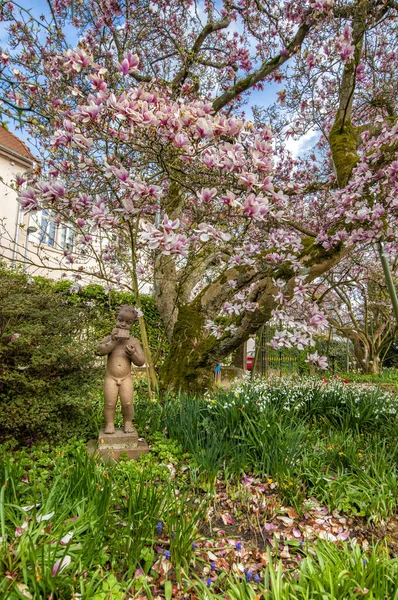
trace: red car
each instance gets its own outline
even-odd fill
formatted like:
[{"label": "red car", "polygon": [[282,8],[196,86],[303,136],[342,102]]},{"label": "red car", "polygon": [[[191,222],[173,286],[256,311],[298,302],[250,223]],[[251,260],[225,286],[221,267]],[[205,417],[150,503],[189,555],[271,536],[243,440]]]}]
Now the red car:
[{"label": "red car", "polygon": [[253,351],[249,351],[247,354],[246,365],[246,369],[250,371],[253,369],[255,356],[255,352]]}]

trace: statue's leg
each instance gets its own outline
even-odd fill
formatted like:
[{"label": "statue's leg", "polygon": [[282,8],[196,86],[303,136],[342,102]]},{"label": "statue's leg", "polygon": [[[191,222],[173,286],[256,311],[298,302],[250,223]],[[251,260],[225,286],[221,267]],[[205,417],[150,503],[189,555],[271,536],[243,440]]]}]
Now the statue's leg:
[{"label": "statue's leg", "polygon": [[104,416],[105,422],[104,433],[111,434],[115,431],[114,419],[116,408],[119,389],[118,385],[112,377],[106,375],[104,385]]},{"label": "statue's leg", "polygon": [[122,411],[124,423],[124,431],[127,433],[134,431],[132,422],[134,414],[133,395],[133,384],[132,379],[130,374],[122,382],[120,386],[120,396],[122,407]]}]

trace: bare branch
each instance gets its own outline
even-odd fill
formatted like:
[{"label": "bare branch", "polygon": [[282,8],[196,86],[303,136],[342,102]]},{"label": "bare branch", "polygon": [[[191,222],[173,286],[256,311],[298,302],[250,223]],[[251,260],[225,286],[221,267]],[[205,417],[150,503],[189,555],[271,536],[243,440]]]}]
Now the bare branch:
[{"label": "bare branch", "polygon": [[189,74],[189,70],[196,60],[198,55],[205,40],[208,36],[215,32],[228,27],[231,22],[231,17],[226,17],[220,21],[207,23],[195,41],[189,54],[185,64],[175,76],[171,84],[174,91],[180,88]]},{"label": "bare branch", "polygon": [[213,106],[216,113],[240,94],[251,88],[257,83],[263,80],[269,75],[277,70],[296,53],[298,52],[306,36],[310,30],[310,24],[303,23],[286,49],[286,52],[282,53],[262,64],[260,68],[249,75],[238,80],[233,87],[214,100]]}]

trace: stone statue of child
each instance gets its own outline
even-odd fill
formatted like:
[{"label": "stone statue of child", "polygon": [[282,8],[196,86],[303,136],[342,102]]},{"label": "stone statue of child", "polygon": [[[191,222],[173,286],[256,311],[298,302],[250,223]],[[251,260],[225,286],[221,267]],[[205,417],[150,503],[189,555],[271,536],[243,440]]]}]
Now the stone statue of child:
[{"label": "stone statue of child", "polygon": [[134,413],[133,398],[133,386],[131,374],[131,363],[141,367],[145,361],[144,353],[140,343],[136,338],[130,336],[130,329],[138,318],[136,309],[129,305],[121,305],[116,311],[116,326],[109,335],[102,340],[98,347],[98,354],[108,356],[104,386],[104,414],[105,422],[104,433],[111,434],[115,432],[114,419],[118,396],[120,396],[124,425],[124,432],[129,433],[134,431],[132,422]]}]

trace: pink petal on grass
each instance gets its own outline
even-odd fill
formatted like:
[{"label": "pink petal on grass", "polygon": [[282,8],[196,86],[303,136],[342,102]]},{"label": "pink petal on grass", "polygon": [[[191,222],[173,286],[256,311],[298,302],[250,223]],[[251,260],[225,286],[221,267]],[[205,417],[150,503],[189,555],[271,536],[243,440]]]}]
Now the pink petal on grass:
[{"label": "pink petal on grass", "polygon": [[38,504],[28,505],[30,506],[20,507],[25,511],[29,511],[36,507],[36,508],[40,506],[40,503],[36,503]]},{"label": "pink petal on grass", "polygon": [[52,575],[54,576],[61,573],[71,562],[71,558],[68,554],[62,559],[58,560],[54,565],[52,571]]},{"label": "pink petal on grass", "polygon": [[267,531],[273,531],[278,528],[277,527],[271,523],[267,523],[264,525],[264,529]]},{"label": "pink petal on grass", "polygon": [[221,515],[222,520],[224,524],[225,525],[231,525],[235,524],[235,522],[229,513],[224,513],[222,514]]},{"label": "pink petal on grass", "polygon": [[68,532],[66,535],[61,538],[60,543],[61,545],[65,546],[69,543],[73,536],[73,532]]},{"label": "pink petal on grass", "polygon": [[292,531],[294,536],[294,537],[299,538],[301,537],[301,533],[299,529],[295,527],[295,529],[294,527]]},{"label": "pink petal on grass", "polygon": [[54,511],[50,512],[50,513],[42,515],[37,515],[36,519],[37,523],[50,520],[54,515],[55,513]]},{"label": "pink petal on grass", "polygon": [[16,527],[15,532],[15,536],[18,537],[22,536],[22,535],[28,528],[28,521],[24,521],[24,523],[20,527],[18,526]]},{"label": "pink petal on grass", "polygon": [[283,558],[291,558],[290,551],[288,546],[284,546],[282,551],[280,553],[280,557]]},{"label": "pink petal on grass", "polygon": [[276,518],[280,520],[285,524],[290,526],[294,524],[294,520],[288,517],[284,516],[277,516]]},{"label": "pink petal on grass", "polygon": [[135,572],[135,577],[137,578],[145,575],[145,571],[144,573],[143,569],[137,569]]}]

